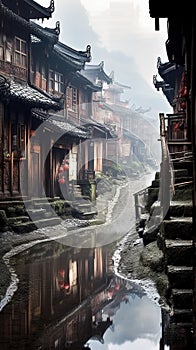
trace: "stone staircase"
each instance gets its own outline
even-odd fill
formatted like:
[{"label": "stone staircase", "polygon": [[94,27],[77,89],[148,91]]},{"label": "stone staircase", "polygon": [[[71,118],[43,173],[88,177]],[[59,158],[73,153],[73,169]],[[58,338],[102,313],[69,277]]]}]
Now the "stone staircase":
[{"label": "stone staircase", "polygon": [[68,202],[71,208],[71,213],[73,217],[81,219],[92,219],[96,214],[97,216],[97,210],[95,206],[93,204],[88,196],[83,195],[81,187],[79,184],[73,182],[73,183],[70,184],[70,200],[66,202]]},{"label": "stone staircase", "polygon": [[187,159],[179,161],[174,160],[172,172],[174,193],[171,197],[170,203],[167,214],[163,220],[161,216],[161,208],[158,194],[159,180],[159,174],[156,172],[155,179],[148,190],[148,196],[146,208],[149,215],[145,222],[143,231],[141,235],[144,245],[157,241],[158,248],[163,252],[164,268],[168,280],[167,297],[167,302],[170,307],[169,324],[169,332],[171,337],[181,333],[190,336],[193,325],[193,299],[194,277],[193,271],[195,263],[195,248],[193,238],[192,185],[193,187],[192,178],[192,161]]},{"label": "stone staircase", "polygon": [[[47,199],[36,198],[23,201],[14,199],[0,202],[0,217],[1,231],[5,231],[10,230],[19,233],[23,233],[32,231],[38,228],[57,225],[61,222],[61,218],[57,215],[55,213]],[[59,199],[55,198],[52,204],[56,202]]]},{"label": "stone staircase", "polygon": [[174,184],[175,192],[169,206],[167,217],[160,223],[160,227],[157,239],[157,243],[159,247],[163,252],[164,256],[165,271],[167,275],[169,285],[167,299],[171,309],[170,316],[170,327],[174,333],[178,330],[185,332],[185,330],[190,332],[193,324],[193,277],[194,255],[195,248],[193,243],[192,210],[192,161],[182,161],[180,162],[174,162],[174,167],[173,171],[174,175]]},{"label": "stone staircase", "polygon": [[12,198],[0,201],[0,232],[11,231],[19,233],[26,233],[42,227],[53,226],[60,224],[63,219],[72,218],[70,217],[87,220],[92,219],[97,215],[97,209],[90,200],[88,196],[83,195],[80,185],[73,182],[70,187],[68,199],[61,199],[60,197],[50,198],[34,198],[30,199]]}]

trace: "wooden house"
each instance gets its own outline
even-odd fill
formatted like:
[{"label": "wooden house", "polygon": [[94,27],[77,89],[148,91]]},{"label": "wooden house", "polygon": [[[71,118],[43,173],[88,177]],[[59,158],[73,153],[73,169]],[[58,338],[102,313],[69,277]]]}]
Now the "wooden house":
[{"label": "wooden house", "polygon": [[[47,39],[33,24],[30,19],[40,18],[42,19],[51,17],[54,7],[54,3],[52,0],[50,7],[46,9],[33,1],[10,2],[5,0],[0,2],[0,19],[1,23],[0,44],[0,78],[1,82],[0,93],[0,134],[1,144],[0,195],[1,198],[10,197],[15,197],[20,195],[21,179],[24,179],[23,190],[23,197],[32,193],[32,186],[35,167],[32,168],[31,161],[29,156],[30,150],[29,141],[31,129],[31,112],[32,108],[39,108],[45,111],[60,109],[59,99],[52,97],[44,91],[40,91],[36,87],[32,85],[30,80],[31,74],[30,70],[31,62],[31,34],[35,34],[43,39]],[[58,39],[58,35],[54,34],[52,38],[55,43]],[[30,169],[33,171],[30,176]],[[39,167],[38,162],[35,166]]]},{"label": "wooden house", "polygon": [[[117,139],[111,139],[107,141],[107,164],[113,165],[116,167],[120,166],[126,169],[131,168],[131,163],[136,160],[139,163],[147,164],[151,157],[154,163],[152,153],[153,146],[149,144],[149,139],[152,140],[152,137],[149,138],[149,132],[152,136],[153,129],[149,122],[140,114],[132,110],[127,101],[120,100],[125,88],[131,88],[116,82],[112,82],[108,87],[104,86],[103,92],[102,101],[97,103],[98,110],[103,122],[113,128],[113,130],[117,135]],[[152,163],[148,165],[153,165]]]},{"label": "wooden house", "polygon": [[91,88],[91,105],[90,109],[88,113],[84,113],[81,111],[83,125],[87,127],[90,131],[91,137],[88,143],[86,153],[86,159],[84,169],[87,176],[91,176],[93,170],[94,174],[103,172],[103,165],[107,157],[106,152],[107,145],[108,140],[117,138],[112,129],[111,125],[106,123],[100,114],[100,110],[98,107],[99,103],[101,103],[103,98],[103,93],[104,85],[109,85],[113,80],[108,76],[104,70],[104,61],[97,65],[91,65],[87,64],[81,72],[82,75],[86,80],[88,82],[86,90],[89,90],[90,86],[93,86],[94,89]]},{"label": "wooden house", "polygon": [[[32,60],[31,73],[34,84],[42,90],[46,89],[53,98],[61,100],[61,108],[56,112],[45,113],[36,110],[33,112],[35,133],[40,133],[44,128],[45,138],[41,138],[43,143],[42,152],[44,174],[41,176],[44,180],[44,188],[46,195],[50,197],[59,196],[67,197],[69,190],[69,185],[70,181],[77,181],[79,172],[80,162],[80,154],[79,150],[81,142],[87,139],[89,135],[88,130],[82,127],[80,119],[81,106],[80,99],[80,94],[83,86],[78,75],[79,71],[84,68],[85,63],[91,61],[90,46],[87,47],[85,51],[78,51],[58,41],[52,47],[47,44],[46,40],[42,41],[33,38],[32,49]],[[51,29],[39,27],[39,30],[50,36],[53,34]],[[37,144],[40,144],[40,137],[37,137]],[[34,136],[32,140],[35,145],[35,138]],[[90,97],[86,96],[88,102]]]},{"label": "wooden house", "polygon": [[[59,181],[64,182],[66,175],[69,182],[70,177],[75,178],[77,173],[77,166],[76,162],[77,146],[81,140],[86,139],[88,134],[84,128],[78,128],[75,124],[76,120],[79,126],[79,97],[78,88],[70,84],[75,73],[83,68],[86,62],[91,61],[90,46],[84,51],[77,51],[59,42],[58,37],[60,30],[58,21],[55,29],[43,28],[30,19],[42,19],[51,17],[55,4],[52,0],[49,8],[45,8],[33,1],[24,1],[12,5],[7,1],[0,1],[1,26],[2,30],[0,36],[0,94],[1,104],[0,123],[1,151],[2,165],[0,175],[0,195],[2,199],[10,197],[36,197],[45,195],[52,197],[60,194]],[[59,170],[66,157],[70,161],[69,168],[73,170],[68,175],[60,174]]]},{"label": "wooden house", "polygon": [[190,149],[188,138],[187,122],[186,103],[186,99],[187,89],[185,79],[185,71],[184,67],[178,64],[171,62],[162,63],[160,57],[159,57],[157,61],[157,69],[162,81],[157,80],[157,76],[153,77],[154,86],[158,91],[161,89],[167,100],[172,108],[173,112],[169,113],[165,117],[166,124],[167,130],[167,143],[171,154],[182,150],[186,150]]}]

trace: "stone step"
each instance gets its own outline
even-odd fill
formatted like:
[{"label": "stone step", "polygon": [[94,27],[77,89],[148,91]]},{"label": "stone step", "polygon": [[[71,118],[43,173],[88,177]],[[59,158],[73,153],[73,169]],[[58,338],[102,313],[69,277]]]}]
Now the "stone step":
[{"label": "stone step", "polygon": [[193,241],[191,240],[165,240],[165,244],[164,251],[165,256],[166,264],[169,265],[173,264],[177,266],[183,265],[188,266],[193,266],[194,260],[194,250]]},{"label": "stone step", "polygon": [[176,322],[174,323],[180,322],[191,323],[193,320],[193,312],[192,308],[190,309],[187,308],[183,309],[176,309],[176,308],[172,310],[172,315],[171,313],[170,318],[171,322]]},{"label": "stone step", "polygon": [[16,216],[18,217],[13,217],[7,218],[7,222],[9,226],[10,225],[11,226],[16,224],[17,223],[21,223],[29,221],[29,217],[27,216]]},{"label": "stone step", "polygon": [[92,208],[90,204],[77,204],[76,207],[79,211],[84,212],[89,212],[93,209]]},{"label": "stone step", "polygon": [[171,294],[172,306],[173,304],[174,308],[180,309],[184,309],[187,308],[191,309],[193,305],[193,290],[191,289],[178,289],[174,288],[176,289],[172,289]]},{"label": "stone step", "polygon": [[191,266],[178,266],[168,265],[166,271],[168,277],[170,288],[172,289],[176,288],[181,289],[187,288],[188,289],[192,289],[193,287],[193,267]]},{"label": "stone step", "polygon": [[46,209],[40,208],[38,209],[28,209],[28,213],[30,217],[30,219],[33,221],[34,220],[43,218],[46,212]]},{"label": "stone step", "polygon": [[176,322],[172,321],[174,322],[170,322],[170,330],[169,334],[170,344],[172,349],[183,350],[190,350],[194,349],[193,342],[193,336],[192,329],[193,327],[192,322]]},{"label": "stone step", "polygon": [[192,173],[193,167],[193,161],[191,160],[184,160],[180,161],[173,161],[172,163],[173,167],[175,170],[180,169],[185,169],[190,173]]},{"label": "stone step", "polygon": [[175,180],[177,178],[181,178],[185,177],[184,178],[188,176],[188,170],[186,169],[174,169],[173,167],[172,172],[172,174]]},{"label": "stone step", "polygon": [[5,200],[1,201],[0,202],[0,209],[4,209],[10,207],[23,205],[23,202],[20,200],[13,200],[5,201],[7,200],[3,201]]},{"label": "stone step", "polygon": [[97,211],[95,210],[88,211],[84,212],[76,209],[73,209],[72,212],[73,217],[81,219],[86,219],[84,220],[92,219],[96,214],[97,216]]},{"label": "stone step", "polygon": [[191,240],[193,236],[193,230],[192,217],[172,217],[168,220],[163,220],[160,225],[160,231],[164,239],[174,239],[178,238],[184,240]]},{"label": "stone step", "polygon": [[181,200],[183,201],[171,201],[169,211],[169,216],[182,217],[192,217],[193,205],[192,200],[186,200],[188,201]]},{"label": "stone step", "polygon": [[26,233],[34,230],[38,228],[41,228],[49,226],[53,226],[57,225],[61,223],[61,219],[58,217],[55,217],[51,218],[43,219],[31,222],[20,223],[13,226],[13,230],[18,233]]},{"label": "stone step", "polygon": [[[192,206],[193,208],[192,200],[187,200],[175,201],[171,200],[170,202],[170,206],[168,210],[168,214],[169,216],[178,217],[191,217],[192,215]],[[154,215],[152,216],[159,215],[160,217],[161,209],[160,202],[161,201],[157,200],[152,205],[150,209],[150,215]]]},{"label": "stone step", "polygon": [[175,192],[173,196],[172,195],[172,200],[174,201],[181,200],[179,201],[186,200],[184,201],[188,200],[192,200],[192,189],[193,185],[191,184],[185,184],[175,187]]},{"label": "stone step", "polygon": [[190,182],[194,179],[193,178],[192,176],[187,176],[189,175],[185,176],[181,177],[182,176],[175,177],[175,174],[174,177],[174,184],[178,184],[183,183],[181,184],[185,183]]}]

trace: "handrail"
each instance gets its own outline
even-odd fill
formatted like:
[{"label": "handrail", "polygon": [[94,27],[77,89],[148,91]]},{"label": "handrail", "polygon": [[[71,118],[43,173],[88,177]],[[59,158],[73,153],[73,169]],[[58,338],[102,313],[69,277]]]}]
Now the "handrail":
[{"label": "handrail", "polygon": [[[147,194],[149,186],[145,188],[144,188],[139,191],[134,193],[133,196],[134,196],[135,208],[135,215],[136,221],[137,223],[140,219],[142,212],[143,211],[145,210],[145,206],[146,202]],[[142,201],[144,203],[141,203],[141,199]]]},{"label": "handrail", "polygon": [[169,153],[168,146],[166,140],[166,135],[165,120],[164,113],[160,113],[159,115],[160,121],[160,134],[162,153],[162,162],[161,166],[160,183],[160,202],[162,210],[162,214],[163,220],[166,216],[170,205],[170,191],[171,183],[174,192],[174,188],[173,184],[174,184],[173,174],[169,160]]}]

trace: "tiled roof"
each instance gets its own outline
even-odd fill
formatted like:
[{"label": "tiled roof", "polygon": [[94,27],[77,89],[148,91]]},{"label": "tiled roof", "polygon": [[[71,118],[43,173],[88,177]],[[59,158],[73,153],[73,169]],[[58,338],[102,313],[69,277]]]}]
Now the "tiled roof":
[{"label": "tiled roof", "polygon": [[10,9],[7,7],[0,1],[0,12],[4,18],[5,18],[12,21],[13,25],[16,23],[20,25],[28,32],[29,32],[34,35],[43,40],[49,41],[55,44],[58,40],[58,31],[56,34],[54,29],[53,32],[46,30],[32,21],[29,22],[29,21],[15,13]]},{"label": "tiled roof", "polygon": [[41,120],[46,123],[47,127],[53,131],[54,131],[63,135],[62,136],[67,134],[74,137],[79,138],[86,139],[89,137],[89,133],[86,128],[81,128],[74,125],[65,120],[64,117],[53,114],[51,114],[45,115],[47,114],[35,110],[31,112],[33,116]]},{"label": "tiled roof", "polygon": [[61,107],[61,103],[59,100],[55,99],[49,95],[36,89],[36,88],[31,86],[27,84],[22,84],[18,82],[12,81],[14,80],[9,81],[9,80],[2,76],[0,76],[0,96],[1,96],[7,99],[18,101],[30,106],[32,109],[33,107],[42,108],[46,110],[49,109],[59,110]]},{"label": "tiled roof", "polygon": [[112,78],[106,74],[103,68],[104,67],[104,63],[103,60],[100,64],[96,65],[85,65],[85,69],[82,72],[83,75],[93,81],[97,81],[95,80],[98,79],[102,81],[104,81],[109,84],[112,83]]},{"label": "tiled roof", "polygon": [[84,127],[89,127],[89,126],[102,133],[104,133],[104,136],[107,135],[107,138],[116,138],[117,136],[111,129],[109,126],[110,125],[103,124],[96,121],[91,118],[81,118],[81,122]]},{"label": "tiled roof", "polygon": [[24,0],[25,3],[29,5],[27,6],[31,6],[31,12],[30,10],[31,17],[29,18],[36,18],[34,19],[41,18],[47,18],[51,17],[51,16],[54,11],[54,0],[50,0],[50,4],[49,7],[46,8],[37,3],[36,1],[32,0]]},{"label": "tiled roof", "polygon": [[93,92],[101,91],[102,90],[102,86],[100,84],[96,84],[94,83],[88,78],[83,75],[83,71],[79,71],[81,72],[76,72],[73,76],[72,80],[73,84],[79,84],[81,87],[81,83],[83,88],[84,87],[87,89],[91,90]]},{"label": "tiled roof", "polygon": [[[58,37],[60,33],[60,25],[59,21],[56,22],[56,26],[55,28],[51,28],[43,27],[32,21],[29,24],[29,26],[30,30],[33,35],[33,37],[36,37],[44,41],[48,41],[54,44],[58,41]],[[35,40],[32,41],[35,42]]]},{"label": "tiled roof", "polygon": [[157,64],[158,72],[161,77],[166,83],[170,84],[170,86],[174,88],[175,86],[176,81],[177,77],[181,77],[182,73],[183,73],[184,69],[183,67],[171,62],[162,63],[160,58],[158,58]]},{"label": "tiled roof", "polygon": [[47,0],[47,3],[50,5],[47,7],[45,7],[41,5],[36,1],[32,0],[20,0],[20,2],[14,1],[6,0],[1,0],[2,3],[11,10],[15,13],[18,13],[18,8],[20,5],[22,9],[25,14],[26,17],[27,15],[30,20],[30,18],[35,19],[42,18],[42,19],[51,17],[53,12],[54,12],[54,0]]},{"label": "tiled roof", "polygon": [[72,65],[78,66],[81,70],[82,68],[87,61],[88,63],[91,59],[91,48],[88,44],[85,51],[78,51],[60,42],[57,42],[54,46],[53,52],[57,54],[60,58],[66,61]]}]

